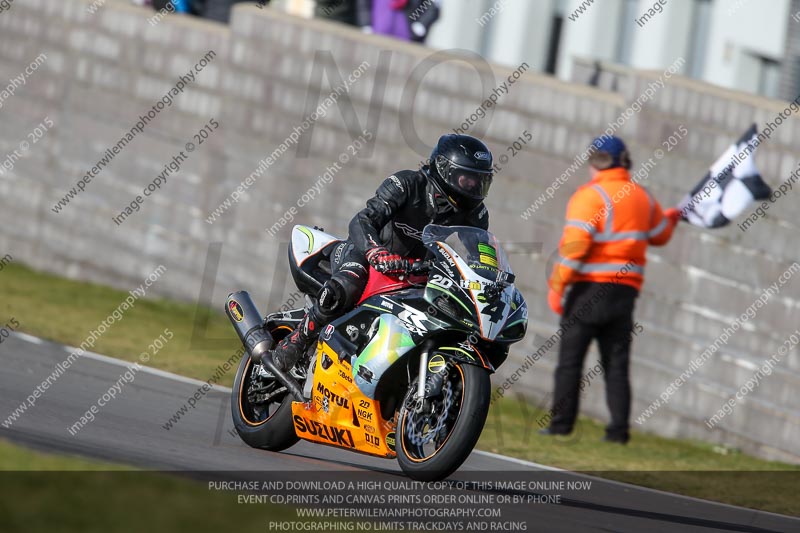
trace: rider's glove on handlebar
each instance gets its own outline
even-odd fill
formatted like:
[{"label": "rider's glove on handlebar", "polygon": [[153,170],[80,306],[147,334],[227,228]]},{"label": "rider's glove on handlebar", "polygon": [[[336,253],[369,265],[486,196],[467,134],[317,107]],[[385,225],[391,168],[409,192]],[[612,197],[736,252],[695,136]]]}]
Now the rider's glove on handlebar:
[{"label": "rider's glove on handlebar", "polygon": [[408,268],[408,261],[399,255],[390,253],[383,245],[369,249],[366,253],[366,259],[373,268],[379,272],[389,275],[398,275],[405,274]]}]

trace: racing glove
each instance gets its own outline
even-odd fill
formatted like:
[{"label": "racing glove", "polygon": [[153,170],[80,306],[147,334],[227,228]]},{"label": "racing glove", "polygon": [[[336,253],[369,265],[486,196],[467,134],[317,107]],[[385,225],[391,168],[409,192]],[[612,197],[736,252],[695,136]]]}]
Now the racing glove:
[{"label": "racing glove", "polygon": [[390,253],[384,246],[378,246],[368,250],[366,254],[366,258],[370,265],[378,272],[388,275],[400,275],[406,273],[408,269],[408,261],[399,255]]}]

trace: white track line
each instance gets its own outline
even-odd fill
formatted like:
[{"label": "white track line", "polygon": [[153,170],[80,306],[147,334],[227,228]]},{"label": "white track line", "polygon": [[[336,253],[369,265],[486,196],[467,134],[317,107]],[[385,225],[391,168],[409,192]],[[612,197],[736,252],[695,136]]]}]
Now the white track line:
[{"label": "white track line", "polygon": [[44,344],[43,340],[37,337],[20,332],[13,333],[21,339],[34,344]]},{"label": "white track line", "polygon": [[474,450],[473,453],[479,455],[499,460],[501,460],[528,467],[546,471],[561,472],[572,472],[563,469],[516,458],[481,450]]},{"label": "white track line", "polygon": [[[201,381],[154,368],[144,365],[140,365],[140,371],[161,377],[197,386],[207,385],[207,382]],[[24,341],[39,345],[49,343],[59,347],[68,353],[72,353],[80,349],[78,348],[42,339],[20,332],[13,332],[11,336],[15,336]],[[86,358],[130,369],[134,363],[92,352],[86,351],[79,358]],[[211,385],[211,389],[221,392],[230,393],[232,389],[217,385]]]},{"label": "white track line", "polygon": [[[550,466],[481,450],[472,450],[474,454],[545,471],[569,473],[576,476],[590,479],[598,482],[612,484],[632,490],[644,491],[706,504],[722,506],[740,511],[750,511],[754,513],[769,515],[785,519],[791,519],[800,522],[800,518],[764,511],[751,509],[694,497],[672,493],[648,487],[626,483]],[[175,381],[201,386],[208,384],[202,381],[142,365],[140,371]],[[132,363],[93,352],[85,352],[83,357],[114,365],[130,368]],[[11,334],[31,343],[40,345],[48,342],[61,347],[66,351],[70,353],[78,349],[77,348],[48,341],[20,332],[14,332]],[[231,388],[213,385],[212,389],[222,392],[231,393]]]},{"label": "white track line", "polygon": [[[168,379],[198,386],[207,385],[209,383],[199,380],[179,375],[144,365],[140,365],[143,372]],[[86,352],[81,356],[83,357],[123,367],[130,368],[134,363],[92,352]],[[211,389],[225,393],[232,393],[230,388],[217,385],[211,385]],[[71,353],[75,348],[65,346],[65,350]]]}]

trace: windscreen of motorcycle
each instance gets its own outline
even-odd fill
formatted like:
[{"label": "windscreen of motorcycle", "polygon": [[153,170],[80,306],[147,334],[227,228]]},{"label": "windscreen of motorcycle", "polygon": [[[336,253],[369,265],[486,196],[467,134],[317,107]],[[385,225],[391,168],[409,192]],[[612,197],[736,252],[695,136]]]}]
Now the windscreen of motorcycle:
[{"label": "windscreen of motorcycle", "polygon": [[436,308],[460,323],[477,332],[484,339],[493,341],[504,327],[512,310],[513,285],[506,287],[495,300],[486,297],[486,289],[496,282],[500,272],[513,273],[507,256],[492,233],[476,227],[427,225],[423,232],[423,242],[434,256],[434,261],[425,291],[425,299]]}]

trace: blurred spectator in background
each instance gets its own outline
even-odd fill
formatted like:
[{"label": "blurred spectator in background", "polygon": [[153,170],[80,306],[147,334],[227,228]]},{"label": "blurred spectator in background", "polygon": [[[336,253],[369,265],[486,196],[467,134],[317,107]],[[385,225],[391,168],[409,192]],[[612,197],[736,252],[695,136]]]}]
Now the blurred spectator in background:
[{"label": "blurred spectator in background", "polygon": [[371,0],[371,28],[374,33],[390,36],[405,40],[412,40],[416,42],[424,42],[430,28],[439,16],[439,6],[440,0]]},{"label": "blurred spectator in background", "polygon": [[407,10],[412,37],[412,41],[424,43],[433,24],[439,19],[442,0],[409,0]]},{"label": "blurred spectator in background", "polygon": [[370,13],[372,0],[317,0],[315,10],[315,17],[327,19],[363,28],[370,26]]},{"label": "blurred spectator in background", "polygon": [[439,17],[441,0],[316,0],[315,16],[360,27],[366,32],[390,36],[408,41],[424,42],[430,28]]},{"label": "blurred spectator in background", "polygon": [[[323,18],[358,27],[364,31],[422,43],[427,39],[430,28],[439,19],[441,0],[316,0],[314,14],[317,18]],[[246,2],[264,7],[270,4],[269,0],[134,0],[133,3],[150,3],[155,10],[165,13],[186,13],[225,23],[229,22],[231,10],[234,4]],[[307,16],[309,11],[299,10]],[[297,10],[287,9],[297,14]],[[285,1],[281,6],[287,8]]]},{"label": "blurred spectator in background", "polygon": [[408,0],[372,0],[371,17],[371,30],[375,33],[390,36],[404,40],[411,40],[410,22],[405,9],[408,4]]},{"label": "blurred spectator in background", "polygon": [[167,13],[182,13],[189,14],[225,23],[229,22],[231,10],[234,4],[246,2],[262,6],[268,5],[271,0],[152,0],[152,6],[157,11],[163,10]]},{"label": "blurred spectator in background", "polygon": [[193,0],[196,2],[205,4],[201,14],[205,18],[225,23],[229,21],[232,8],[234,4],[246,2],[251,4],[255,3],[263,7],[269,4],[270,0],[262,0],[255,2],[252,0],[203,0],[200,2],[197,0]]},{"label": "blurred spectator in background", "polygon": [[164,10],[169,13],[184,13],[196,15],[202,15],[202,2],[198,2],[194,0],[152,0],[152,6],[156,11],[160,11]]}]

